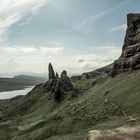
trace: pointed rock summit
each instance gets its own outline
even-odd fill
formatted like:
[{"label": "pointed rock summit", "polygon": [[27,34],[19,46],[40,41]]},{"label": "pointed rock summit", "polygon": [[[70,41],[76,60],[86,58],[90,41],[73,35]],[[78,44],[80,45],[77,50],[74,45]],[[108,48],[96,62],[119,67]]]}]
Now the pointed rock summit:
[{"label": "pointed rock summit", "polygon": [[55,73],[51,63],[49,63],[48,70],[49,74],[48,77],[49,75],[49,80],[52,79],[56,78],[55,77]]},{"label": "pointed rock summit", "polygon": [[56,78],[59,78],[59,75],[56,71]]},{"label": "pointed rock summit", "polygon": [[140,14],[132,14],[132,13],[127,15],[127,29],[126,34],[122,51],[122,53],[118,60],[115,61],[113,65],[112,74],[113,77],[120,73],[134,70],[139,69],[140,69]]},{"label": "pointed rock summit", "polygon": [[62,98],[64,94],[64,92],[72,91],[74,89],[73,84],[72,84],[70,79],[67,75],[67,71],[63,70],[63,73],[62,71],[60,78],[57,72],[56,71],[56,76],[54,71],[51,63],[50,62],[48,68],[49,74],[48,72],[49,79],[45,85],[45,86],[47,90],[52,92],[53,96],[56,101],[60,101]]}]

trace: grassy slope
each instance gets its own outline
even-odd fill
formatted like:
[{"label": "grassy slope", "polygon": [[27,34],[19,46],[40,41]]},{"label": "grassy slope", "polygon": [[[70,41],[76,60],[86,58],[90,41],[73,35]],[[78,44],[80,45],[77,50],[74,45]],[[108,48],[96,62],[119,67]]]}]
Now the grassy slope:
[{"label": "grassy slope", "polygon": [[[22,140],[26,139],[31,140],[79,140],[83,139],[89,130],[93,129],[99,129],[114,128],[123,125],[127,124],[129,122],[129,124],[139,124],[140,108],[139,103],[140,105],[140,71],[136,71],[135,73],[127,74],[127,73],[119,75],[114,78],[108,78],[105,82],[97,84],[84,92],[80,97],[72,100],[69,100],[67,96],[64,101],[60,103],[53,102],[50,93],[46,93],[42,90],[37,90],[33,91],[33,95],[39,94],[37,101],[32,105],[30,106],[28,111],[22,112],[24,115],[20,116],[20,111],[19,116],[15,119],[11,121],[12,127],[8,125],[3,125],[3,130],[0,129],[0,134],[3,133],[0,137],[6,135],[4,134],[9,128],[9,135],[13,136],[13,133],[18,132],[17,136],[12,140]],[[129,116],[138,117],[137,121],[133,123],[129,121],[129,118],[123,116],[122,110]],[[75,83],[85,84],[89,83],[93,80],[80,80]],[[21,106],[25,106],[29,101],[23,101]],[[116,109],[113,105],[119,106],[119,109]],[[8,135],[6,139],[8,140]]]}]

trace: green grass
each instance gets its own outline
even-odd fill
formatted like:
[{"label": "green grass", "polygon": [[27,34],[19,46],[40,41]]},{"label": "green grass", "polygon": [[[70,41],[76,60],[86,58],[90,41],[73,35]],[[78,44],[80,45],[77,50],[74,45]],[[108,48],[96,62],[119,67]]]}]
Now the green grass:
[{"label": "green grass", "polygon": [[[95,85],[88,90],[85,90],[80,97],[73,99],[69,100],[66,97],[61,103],[57,103],[52,100],[50,93],[46,93],[42,90],[38,90],[34,91],[34,98],[38,97],[36,102],[33,105],[29,106],[29,110],[21,115],[23,116],[19,115],[15,120],[14,127],[21,128],[20,130],[17,130],[17,137],[13,140],[61,140],[80,140],[84,138],[89,130],[96,129],[106,129],[110,128],[110,129],[118,127],[124,125],[128,124],[135,125],[140,123],[140,105],[139,107],[140,101],[140,71],[135,71],[137,72],[128,74],[127,73],[119,75],[114,78],[108,77],[105,82],[100,83],[100,82]],[[125,118],[121,110],[122,110],[129,116],[136,115],[138,119],[133,122],[129,121],[129,118]],[[79,86],[86,86],[88,82],[92,82],[90,80],[86,80],[86,81],[82,79],[74,82]],[[119,109],[115,108],[111,103],[112,103],[119,107]],[[9,131],[13,132],[13,127]],[[106,96],[105,94],[108,90],[108,94]],[[106,103],[106,99],[110,101]],[[22,104],[24,106],[27,101]],[[40,93],[40,96],[36,95]],[[6,132],[6,128],[4,131]]]}]

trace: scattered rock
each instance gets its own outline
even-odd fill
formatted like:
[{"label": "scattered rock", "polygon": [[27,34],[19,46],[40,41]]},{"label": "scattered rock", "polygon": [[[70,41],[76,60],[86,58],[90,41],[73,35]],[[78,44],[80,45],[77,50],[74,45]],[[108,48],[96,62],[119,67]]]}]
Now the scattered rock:
[{"label": "scattered rock", "polygon": [[83,73],[82,76],[83,79],[90,79],[90,77],[88,73]]},{"label": "scattered rock", "polygon": [[107,96],[109,93],[109,91],[106,91],[104,94],[104,96]]}]

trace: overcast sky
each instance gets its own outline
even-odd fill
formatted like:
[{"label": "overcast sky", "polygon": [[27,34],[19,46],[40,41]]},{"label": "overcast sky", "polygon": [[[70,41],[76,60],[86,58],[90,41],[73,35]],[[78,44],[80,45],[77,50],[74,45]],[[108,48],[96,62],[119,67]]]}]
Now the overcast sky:
[{"label": "overcast sky", "polygon": [[22,72],[26,72],[43,73],[47,72],[47,66],[49,62],[51,62],[59,73],[62,69],[66,69],[70,73],[80,73],[93,70],[111,63],[120,56],[126,29],[126,14],[133,12],[140,12],[140,0],[0,0],[0,73],[10,73],[10,74]]}]

